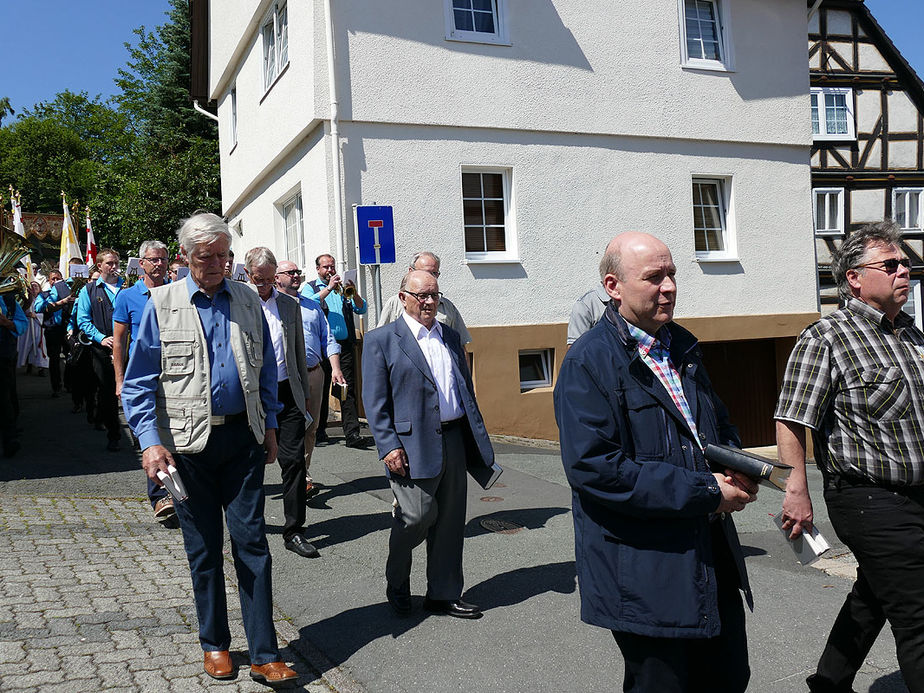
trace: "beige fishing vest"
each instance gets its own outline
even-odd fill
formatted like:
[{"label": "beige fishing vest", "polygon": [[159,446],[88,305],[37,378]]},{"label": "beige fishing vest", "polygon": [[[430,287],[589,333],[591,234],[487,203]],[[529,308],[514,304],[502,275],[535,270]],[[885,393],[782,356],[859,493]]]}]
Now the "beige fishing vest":
[{"label": "beige fishing vest", "polygon": [[[151,289],[151,299],[157,314],[161,343],[161,370],[157,394],[157,422],[162,444],[170,450],[185,454],[201,452],[205,447],[211,431],[211,412],[210,369],[203,328],[196,308],[190,298],[186,280]],[[257,441],[262,444],[265,432],[265,414],[261,400],[259,378],[263,360],[262,311],[257,293],[249,287],[234,281],[226,281],[230,296],[230,342],[244,394],[249,425]]]}]

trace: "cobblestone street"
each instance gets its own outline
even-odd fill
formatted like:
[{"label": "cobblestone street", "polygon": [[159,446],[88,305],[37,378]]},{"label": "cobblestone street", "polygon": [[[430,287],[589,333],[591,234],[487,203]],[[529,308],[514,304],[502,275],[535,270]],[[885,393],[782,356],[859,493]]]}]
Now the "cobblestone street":
[{"label": "cobblestone street", "polygon": [[[179,530],[165,530],[151,521],[149,506],[139,499],[87,498],[12,495],[0,494],[0,660],[0,691],[175,691],[184,693],[219,688],[240,691],[264,691],[268,688],[251,680],[235,585],[229,579],[227,586],[234,662],[238,667],[238,679],[226,682],[213,681],[203,671],[188,569]],[[297,636],[288,621],[276,619],[283,659],[294,664],[302,690],[320,693],[334,690],[287,642]],[[229,562],[226,573],[234,573]]]}]

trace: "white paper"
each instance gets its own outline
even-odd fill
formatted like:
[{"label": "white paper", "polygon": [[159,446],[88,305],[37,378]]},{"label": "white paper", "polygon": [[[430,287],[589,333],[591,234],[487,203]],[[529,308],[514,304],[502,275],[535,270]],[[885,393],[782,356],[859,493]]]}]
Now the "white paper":
[{"label": "white paper", "polygon": [[830,546],[814,524],[810,532],[805,531],[795,539],[789,539],[790,531],[782,528],[782,512],[772,518],[774,523],[780,530],[795,554],[799,563],[804,566],[814,563],[824,553],[830,549]]},{"label": "white paper", "polygon": [[124,274],[128,277],[142,277],[145,273],[140,263],[140,258],[130,257]]},{"label": "white paper", "polygon": [[172,465],[168,465],[168,473],[158,470],[157,475],[167,490],[173,498],[175,503],[180,503],[186,500],[188,496],[177,469]]},{"label": "white paper", "polygon": [[68,264],[69,272],[69,277],[73,278],[77,277],[88,278],[88,269],[86,264]]},{"label": "white paper", "polygon": [[232,272],[232,279],[236,281],[247,282],[248,280],[248,276],[245,269],[245,265],[242,263],[236,263]]},{"label": "white paper", "polygon": [[179,266],[176,271],[177,276],[177,280],[184,279],[189,273],[189,268],[185,266]]},{"label": "white paper", "polygon": [[344,286],[351,281],[354,285],[357,285],[357,269],[350,269],[345,272],[342,276],[342,283]]}]

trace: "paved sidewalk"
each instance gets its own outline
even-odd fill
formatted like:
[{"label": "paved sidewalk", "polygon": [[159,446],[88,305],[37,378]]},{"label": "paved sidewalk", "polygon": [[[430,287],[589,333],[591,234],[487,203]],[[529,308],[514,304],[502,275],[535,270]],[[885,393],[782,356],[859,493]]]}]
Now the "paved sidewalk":
[{"label": "paved sidewalk", "polygon": [[[204,675],[186,557],[179,531],[164,530],[151,521],[150,507],[140,499],[32,496],[0,494],[0,642],[0,691],[174,691],[188,693],[219,688],[240,691],[264,691],[268,688],[251,680],[235,585],[229,579],[227,585],[234,662],[238,667],[237,680],[217,682]],[[333,688],[296,651],[284,646],[281,656],[298,670],[301,689],[315,693],[329,693]],[[297,637],[290,623],[277,617],[280,646]]]}]

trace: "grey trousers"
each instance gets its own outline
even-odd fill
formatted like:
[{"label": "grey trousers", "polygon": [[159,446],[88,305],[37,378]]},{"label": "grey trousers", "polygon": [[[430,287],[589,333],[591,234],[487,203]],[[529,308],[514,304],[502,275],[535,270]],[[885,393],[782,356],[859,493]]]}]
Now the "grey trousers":
[{"label": "grey trousers", "polygon": [[439,476],[429,479],[409,479],[402,477],[391,477],[390,483],[398,503],[392,525],[386,569],[387,583],[396,589],[403,590],[409,581],[413,549],[427,540],[427,597],[437,600],[456,600],[461,596],[463,585],[462,557],[467,485],[463,428],[468,423],[464,421],[443,432],[443,465]]}]

